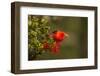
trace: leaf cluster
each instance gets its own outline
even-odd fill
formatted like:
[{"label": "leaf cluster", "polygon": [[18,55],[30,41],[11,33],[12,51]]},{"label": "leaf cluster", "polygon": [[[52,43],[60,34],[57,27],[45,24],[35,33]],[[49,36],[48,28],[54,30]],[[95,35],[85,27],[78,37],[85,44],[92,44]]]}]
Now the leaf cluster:
[{"label": "leaf cluster", "polygon": [[47,18],[43,16],[37,16],[29,15],[28,18],[28,47],[29,55],[29,59],[33,59],[36,58],[37,55],[40,55],[46,51],[50,49],[43,49],[43,45],[45,41],[47,41],[49,45],[53,45],[51,44],[55,41],[53,39],[49,37],[50,33],[50,24],[48,18]]}]

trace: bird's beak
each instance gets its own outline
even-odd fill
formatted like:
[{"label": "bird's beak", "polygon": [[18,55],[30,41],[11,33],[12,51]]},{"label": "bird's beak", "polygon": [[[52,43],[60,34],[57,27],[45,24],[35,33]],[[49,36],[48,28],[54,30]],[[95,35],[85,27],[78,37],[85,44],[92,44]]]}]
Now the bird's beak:
[{"label": "bird's beak", "polygon": [[68,39],[69,35],[65,33],[65,35]]}]

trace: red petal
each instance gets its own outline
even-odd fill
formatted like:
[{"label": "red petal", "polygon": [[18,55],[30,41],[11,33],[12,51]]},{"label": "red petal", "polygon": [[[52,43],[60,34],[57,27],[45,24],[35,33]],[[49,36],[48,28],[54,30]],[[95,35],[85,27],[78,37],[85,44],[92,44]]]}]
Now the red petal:
[{"label": "red petal", "polygon": [[43,47],[44,49],[48,49],[49,48],[49,44],[48,43],[44,43]]}]

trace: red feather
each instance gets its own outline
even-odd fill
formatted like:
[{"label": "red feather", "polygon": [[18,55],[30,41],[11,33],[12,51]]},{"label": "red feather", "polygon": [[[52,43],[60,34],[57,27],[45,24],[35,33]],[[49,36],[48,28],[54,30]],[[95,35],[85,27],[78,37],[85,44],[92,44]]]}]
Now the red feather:
[{"label": "red feather", "polygon": [[64,39],[65,35],[65,33],[60,31],[56,31],[58,32],[53,33],[53,37],[55,41],[62,41]]}]

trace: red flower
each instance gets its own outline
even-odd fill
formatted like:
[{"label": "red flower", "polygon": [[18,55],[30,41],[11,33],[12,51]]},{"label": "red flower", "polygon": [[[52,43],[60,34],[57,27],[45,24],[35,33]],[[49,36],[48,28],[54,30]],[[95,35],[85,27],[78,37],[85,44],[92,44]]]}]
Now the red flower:
[{"label": "red flower", "polygon": [[59,52],[60,48],[60,43],[56,42],[55,42],[52,47],[51,50],[52,52],[56,54],[57,53]]},{"label": "red flower", "polygon": [[43,45],[44,50],[45,49],[48,49],[49,47],[49,45],[46,41]]},{"label": "red flower", "polygon": [[59,53],[60,47],[60,43],[64,40],[65,36],[68,37],[68,34],[65,33],[61,31],[54,31],[56,32],[52,32],[54,33],[48,36],[51,38],[51,36],[54,40],[54,43],[52,45],[47,42],[47,40],[43,45],[44,50],[45,49],[49,49],[54,53],[56,54]]}]

